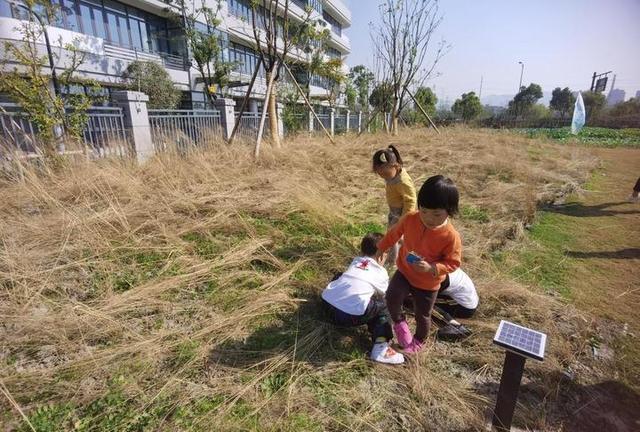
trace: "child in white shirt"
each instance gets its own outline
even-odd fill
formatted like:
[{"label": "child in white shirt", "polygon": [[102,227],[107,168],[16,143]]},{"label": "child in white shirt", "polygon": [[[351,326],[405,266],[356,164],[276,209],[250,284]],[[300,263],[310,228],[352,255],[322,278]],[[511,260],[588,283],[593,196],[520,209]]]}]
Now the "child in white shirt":
[{"label": "child in white shirt", "polygon": [[384,235],[377,233],[369,233],[361,240],[361,256],[354,259],[346,271],[337,278],[330,282],[322,293],[323,302],[333,323],[339,326],[352,327],[367,324],[372,337],[373,345],[370,356],[373,361],[389,364],[400,364],[404,362],[403,355],[395,351],[390,345],[393,335],[384,298],[388,285],[389,279],[387,271],[383,266],[386,256],[375,257],[377,250],[377,244]]}]

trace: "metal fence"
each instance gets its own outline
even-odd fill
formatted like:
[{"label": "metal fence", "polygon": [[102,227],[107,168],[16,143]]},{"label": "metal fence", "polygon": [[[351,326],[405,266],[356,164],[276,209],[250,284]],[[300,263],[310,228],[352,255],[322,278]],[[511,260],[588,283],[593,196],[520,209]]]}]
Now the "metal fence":
[{"label": "metal fence", "polygon": [[[91,151],[91,155],[95,157],[102,157],[114,155],[124,156],[129,154],[131,150],[130,140],[124,126],[124,115],[121,108],[115,107],[91,107],[87,112],[87,123],[82,133],[82,142]],[[0,112],[0,136],[2,143],[0,147],[0,152],[10,153],[19,152],[29,155],[39,154],[36,126],[17,104],[2,104]]]},{"label": "metal fence", "polygon": [[[261,117],[261,113],[251,112],[244,112],[240,118],[240,112],[235,112],[235,120],[240,123],[236,132],[239,137],[243,137],[249,139],[257,139],[259,127]],[[265,122],[263,132],[263,138],[270,137],[269,115],[267,114],[265,118]]]},{"label": "metal fence", "polygon": [[337,113],[335,114],[334,123],[334,133],[337,134],[345,133],[347,130],[347,120],[346,113]]},{"label": "metal fence", "polygon": [[132,149],[127,132],[124,126],[124,115],[121,107],[93,107],[87,112],[88,116],[87,124],[83,132],[83,142],[92,150],[94,157],[119,156],[127,156],[131,154]]},{"label": "metal fence", "polygon": [[222,140],[223,136],[220,112],[215,110],[168,110],[148,109],[152,141],[156,152],[176,151],[182,153],[195,149],[207,147]]},{"label": "metal fence", "polygon": [[353,132],[357,133],[358,131],[358,127],[359,115],[357,114],[349,114],[349,132]]},{"label": "metal fence", "polygon": [[309,114],[305,113],[298,113],[292,114],[283,115],[284,136],[291,135],[302,132],[308,132],[309,122]]},{"label": "metal fence", "polygon": [[[321,122],[327,130],[330,130],[331,122],[330,118],[330,114],[319,114],[317,115]],[[316,118],[314,116],[313,123],[313,129],[316,133],[318,131],[322,132],[322,127]]]},{"label": "metal fence", "polygon": [[36,153],[37,149],[35,138],[37,131],[33,124],[21,110],[19,106],[14,104],[2,104],[0,111],[0,124],[1,128],[0,135],[1,140],[0,147],[0,157],[4,156],[4,153],[12,153],[16,151],[27,153]]}]

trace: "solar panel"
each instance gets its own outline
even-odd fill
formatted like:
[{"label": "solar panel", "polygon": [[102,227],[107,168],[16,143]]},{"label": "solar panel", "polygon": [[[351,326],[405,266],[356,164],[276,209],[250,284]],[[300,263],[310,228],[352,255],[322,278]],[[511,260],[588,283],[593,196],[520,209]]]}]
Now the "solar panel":
[{"label": "solar panel", "polygon": [[543,361],[544,355],[546,344],[546,334],[534,330],[506,321],[502,320],[495,334],[493,342],[502,347],[521,355]]}]

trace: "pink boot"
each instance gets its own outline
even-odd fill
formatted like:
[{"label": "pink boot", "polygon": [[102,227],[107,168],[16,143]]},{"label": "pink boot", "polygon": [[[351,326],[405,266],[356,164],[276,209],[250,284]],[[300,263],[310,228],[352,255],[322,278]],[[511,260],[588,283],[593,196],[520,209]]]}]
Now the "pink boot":
[{"label": "pink boot", "polygon": [[421,351],[424,346],[424,344],[423,343],[418,341],[417,339],[413,338],[411,342],[404,349],[404,353],[407,354],[416,354],[420,351]]},{"label": "pink boot", "polygon": [[412,343],[413,337],[408,325],[406,321],[404,320],[393,324],[393,330],[396,336],[396,338],[399,344],[403,349],[408,347]]}]

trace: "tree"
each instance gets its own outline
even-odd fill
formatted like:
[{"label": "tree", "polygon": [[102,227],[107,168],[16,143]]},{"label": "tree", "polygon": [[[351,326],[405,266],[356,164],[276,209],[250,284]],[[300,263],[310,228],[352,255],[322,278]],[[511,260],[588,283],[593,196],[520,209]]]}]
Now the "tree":
[{"label": "tree", "polygon": [[122,77],[127,81],[129,88],[146,93],[149,97],[148,107],[152,109],[175,109],[179,104],[181,97],[181,92],[175,87],[171,78],[164,67],[157,63],[145,61],[133,61],[127,68]]},{"label": "tree", "polygon": [[461,98],[455,101],[452,107],[452,112],[463,119],[464,121],[468,121],[472,120],[476,118],[483,112],[483,108],[479,98],[474,92],[471,92],[462,94]]},{"label": "tree", "polygon": [[590,91],[586,92],[582,92],[583,101],[585,106],[586,116],[587,121],[593,117],[595,117],[601,112],[604,107],[606,103],[605,96],[601,93],[593,92]]},{"label": "tree", "polygon": [[550,102],[549,107],[559,113],[560,113],[561,118],[565,118],[566,114],[568,114],[572,110],[575,103],[575,98],[572,93],[570,89],[566,87],[562,89],[558,87],[552,91],[552,97]]},{"label": "tree", "polygon": [[342,71],[343,61],[341,57],[334,57],[326,59],[327,49],[330,38],[330,31],[327,29],[317,30],[313,22],[308,22],[298,26],[295,36],[295,46],[306,54],[306,62],[295,64],[297,71],[305,76],[302,87],[305,87],[307,99],[311,101],[311,93],[310,89],[312,77],[316,76],[324,79],[328,85],[327,94],[321,99],[326,99],[332,108],[336,105],[336,101],[342,90],[343,85],[346,84],[346,76]]},{"label": "tree", "polygon": [[[276,91],[281,69],[292,47],[301,42],[309,28],[310,17],[312,12],[311,7],[307,6],[306,14],[301,23],[293,24],[290,19],[289,10],[290,0],[251,0],[251,23],[257,51],[266,72],[267,90],[269,95],[266,101],[269,117],[271,137],[276,147],[280,147],[280,141],[278,127],[277,98]],[[260,152],[257,144],[256,149],[256,155]]]},{"label": "tree", "polygon": [[[381,15],[380,25],[372,25],[371,36],[381,73],[380,80],[389,82],[392,89],[391,130],[396,135],[398,127],[398,117],[405,104],[406,93],[409,86],[420,86],[430,76],[438,62],[444,54],[447,48],[444,42],[439,43],[432,54],[430,49],[432,36],[442,19],[438,13],[438,0],[383,0],[379,7]],[[429,64],[425,65],[429,57]]]},{"label": "tree", "polygon": [[616,117],[640,115],[640,98],[632,98],[627,101],[618,103],[609,111],[609,115]]},{"label": "tree", "polygon": [[356,105],[363,111],[368,111],[369,105],[369,95],[371,90],[371,86],[374,80],[374,75],[365,65],[358,65],[351,68],[348,76],[357,94]]},{"label": "tree", "polygon": [[508,109],[510,114],[516,117],[526,115],[531,108],[543,95],[541,87],[538,84],[532,83],[527,87],[521,87],[520,90],[509,103]]},{"label": "tree", "polygon": [[393,108],[393,88],[391,84],[387,82],[383,82],[376,86],[372,91],[369,97],[369,104],[379,111],[385,113],[391,112]]},{"label": "tree", "polygon": [[[174,21],[183,26],[187,43],[199,74],[202,78],[205,95],[212,106],[218,92],[222,92],[229,82],[230,73],[237,63],[223,60],[223,43],[221,34],[217,29],[221,22],[218,16],[222,7],[220,0],[215,0],[215,8],[202,5],[199,9],[195,7],[195,3],[190,6],[186,4],[186,0],[165,0],[168,2],[177,5],[181,13],[177,14],[171,10],[166,11],[171,14]],[[205,22],[206,32],[198,22]]]},{"label": "tree", "polygon": [[[0,68],[0,92],[4,92],[26,112],[31,122],[35,125],[46,156],[54,156],[56,151],[64,148],[65,137],[79,141],[87,121],[87,111],[91,104],[91,99],[83,93],[63,96],[61,89],[67,88],[77,82],[76,71],[84,61],[84,55],[72,44],[66,44],[63,48],[67,55],[61,55],[58,50],[48,50],[48,56],[42,56],[38,46],[46,39],[47,49],[49,44],[46,22],[50,19],[54,19],[56,8],[49,0],[25,0],[24,5],[16,6],[26,9],[27,20],[19,27],[23,37],[20,43],[5,42]],[[84,83],[97,91],[99,87],[95,82],[85,80]],[[49,87],[50,80],[53,80],[53,92]],[[10,66],[10,62],[16,62],[19,66]]]},{"label": "tree", "polygon": [[415,92],[414,96],[423,109],[431,116],[435,115],[436,109],[436,105],[438,100],[435,94],[430,87],[419,87]]},{"label": "tree", "polygon": [[357,110],[358,106],[358,92],[352,83],[351,79],[347,78],[345,85],[345,93],[347,105],[349,109],[353,111]]}]

